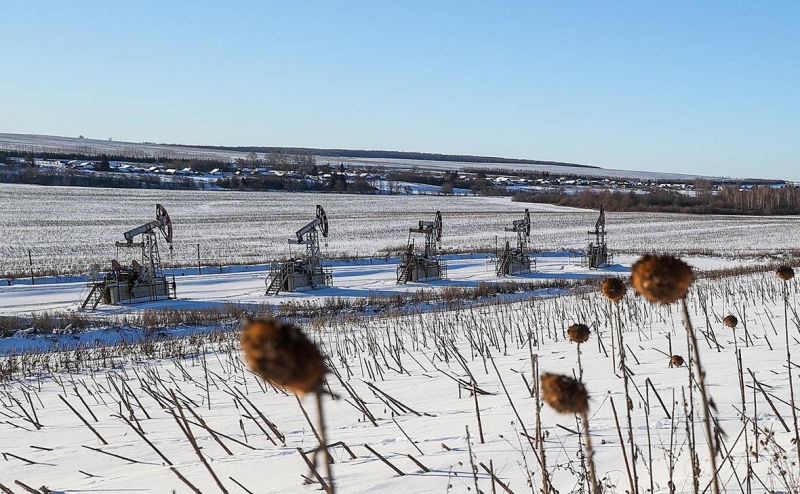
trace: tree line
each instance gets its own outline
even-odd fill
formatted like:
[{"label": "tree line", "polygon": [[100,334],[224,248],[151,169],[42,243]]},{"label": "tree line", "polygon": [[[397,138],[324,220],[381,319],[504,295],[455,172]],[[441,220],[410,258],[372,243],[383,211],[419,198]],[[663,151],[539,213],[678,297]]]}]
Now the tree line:
[{"label": "tree line", "polygon": [[281,176],[261,175],[235,176],[220,178],[213,183],[218,187],[232,190],[271,191],[283,191],[306,192],[310,191],[347,193],[352,194],[370,194],[375,193],[379,190],[360,177],[348,182],[346,175],[333,173],[330,178],[320,181],[316,181],[300,178]]},{"label": "tree line", "polygon": [[514,195],[513,200],[519,202],[545,203],[578,208],[598,209],[603,205],[607,211],[618,212],[660,212],[700,214],[749,215],[800,215],[800,187],[786,185],[778,188],[766,185],[749,188],[738,186],[722,186],[716,190],[702,189],[691,195],[674,191],[657,189],[642,193],[629,191],[593,190],[586,190],[576,194],[552,193],[522,193]]}]

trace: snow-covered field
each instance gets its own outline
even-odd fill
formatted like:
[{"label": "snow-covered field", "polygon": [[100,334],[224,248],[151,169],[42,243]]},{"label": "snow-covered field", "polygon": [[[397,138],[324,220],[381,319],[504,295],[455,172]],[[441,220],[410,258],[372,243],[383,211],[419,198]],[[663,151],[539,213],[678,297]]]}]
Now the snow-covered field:
[{"label": "snow-covered field", "polygon": [[[445,251],[489,251],[509,237],[503,230],[529,206],[534,216],[530,248],[544,251],[585,249],[587,231],[594,228],[597,212],[511,202],[508,198],[425,196],[364,196],[273,192],[257,193],[112,189],[0,185],[0,275],[27,276],[29,249],[36,272],[85,273],[93,263],[105,268],[115,255],[114,242],[121,240],[124,231],[154,219],[154,203],[164,203],[175,224],[174,254],[162,253],[165,264],[194,265],[199,243],[203,264],[219,265],[263,263],[290,255],[286,239],[314,217],[314,204],[323,204],[328,214],[331,233],[322,249],[330,257],[373,257],[396,253],[406,245],[408,229],[420,220],[431,220],[435,211],[441,210],[444,217],[444,236],[441,246]],[[742,256],[774,254],[797,248],[798,219],[793,217],[766,217],[698,216],[649,213],[608,213],[607,217],[608,241],[611,251],[637,253],[649,250],[672,252],[701,251]]]},{"label": "snow-covered field", "polygon": [[[611,337],[616,312],[599,294],[586,294],[393,317],[355,317],[330,319],[309,331],[330,358],[328,383],[336,399],[325,398],[328,438],[338,492],[476,492],[537,492],[543,487],[542,463],[558,492],[587,492],[577,419],[544,406],[538,422],[530,385],[537,380],[532,354],[537,356],[539,373],[580,374],[576,359],[580,350],[584,381],[591,396],[589,420],[598,473],[609,493],[630,491],[625,457],[635,468],[639,492],[692,492],[691,432],[699,462],[699,492],[709,492],[709,463],[697,390],[689,391],[690,370],[668,367],[668,355],[690,356],[678,305],[657,307],[629,293],[620,306],[630,379],[631,418],[636,459],[632,463],[622,382],[613,355],[620,342]],[[0,483],[16,492],[24,492],[15,480],[35,488],[46,486],[53,492],[193,492],[179,475],[202,492],[319,492],[319,485],[304,485],[303,475],[311,477],[298,449],[307,452],[316,446],[315,435],[295,398],[263,384],[243,366],[235,333],[213,333],[179,340],[147,341],[98,350],[27,356],[44,375],[24,375],[28,365],[22,358],[0,360],[0,369],[14,377],[0,385]],[[781,280],[770,274],[696,282],[687,301],[698,334],[708,390],[716,406],[715,418],[724,435],[720,437],[719,478],[725,492],[797,492],[799,475],[789,403]],[[793,351],[798,347],[797,282],[790,282],[789,336]],[[576,321],[592,325],[592,336],[580,349],[565,338],[565,329]],[[725,314],[735,314],[741,321],[735,332],[720,323]],[[545,455],[540,464],[535,430],[541,424]],[[313,396],[301,401],[313,422],[315,415]],[[737,370],[736,347],[742,351],[742,378]],[[183,427],[197,440],[197,452],[186,438]]]}]

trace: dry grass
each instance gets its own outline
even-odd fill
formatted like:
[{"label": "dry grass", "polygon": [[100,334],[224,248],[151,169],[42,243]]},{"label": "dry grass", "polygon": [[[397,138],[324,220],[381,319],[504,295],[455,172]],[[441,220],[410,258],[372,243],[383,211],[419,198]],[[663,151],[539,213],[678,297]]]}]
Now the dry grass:
[{"label": "dry grass", "polygon": [[40,334],[49,334],[63,330],[84,330],[98,326],[98,320],[86,314],[59,312],[44,312],[37,314],[33,314],[29,316],[0,316],[0,338],[11,336],[19,330],[33,328],[34,332]]},{"label": "dry grass", "polygon": [[32,329],[33,334],[71,333],[100,328],[129,328],[151,330],[158,330],[179,327],[197,327],[210,326],[239,321],[245,314],[272,314],[272,306],[268,305],[257,306],[226,303],[215,306],[190,309],[186,308],[176,309],[167,308],[161,309],[149,309],[137,314],[130,314],[119,319],[82,313],[60,312],[45,312],[28,316],[0,316],[0,338],[12,336],[20,330]]}]

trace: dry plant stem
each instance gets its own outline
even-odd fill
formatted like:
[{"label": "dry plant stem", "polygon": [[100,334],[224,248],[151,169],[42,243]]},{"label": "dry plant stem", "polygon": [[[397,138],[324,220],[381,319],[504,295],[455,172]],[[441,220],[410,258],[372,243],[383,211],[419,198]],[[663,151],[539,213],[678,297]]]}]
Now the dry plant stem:
[{"label": "dry plant stem", "polygon": [[19,485],[21,487],[27,492],[31,493],[32,494],[40,494],[41,491],[33,489],[33,488],[22,482],[18,480],[15,480],[15,484]]},{"label": "dry plant stem", "polygon": [[623,340],[621,311],[619,306],[619,302],[614,302],[617,318],[617,329],[619,349],[620,366],[623,378],[624,389],[626,401],[626,417],[628,432],[628,442],[630,443],[631,463],[631,467],[633,478],[632,492],[638,494],[638,475],[636,465],[636,451],[633,434],[631,414],[632,402],[630,398],[629,387],[629,377],[626,365],[626,354]]},{"label": "dry plant stem", "polygon": [[546,460],[544,444],[544,439],[542,434],[541,421],[541,408],[542,404],[540,394],[540,379],[538,361],[538,355],[531,354],[533,369],[533,379],[535,391],[536,409],[536,444],[539,449],[539,457],[542,474],[543,487],[542,492],[546,494],[550,492],[550,483],[549,476],[546,465]]},{"label": "dry plant stem", "polygon": [[[571,432],[578,435],[578,457],[580,461],[580,471],[584,476],[580,485],[580,492],[584,493],[584,486],[583,482],[585,481],[587,491],[591,492],[591,487],[589,487],[590,480],[590,476],[588,471],[587,458],[585,446],[585,441],[583,436],[582,420],[580,414],[575,414],[575,420],[576,430],[571,430]],[[549,494],[543,490],[542,494]]]},{"label": "dry plant stem", "polygon": [[[509,494],[513,494],[513,491],[495,475],[493,468],[487,468],[485,464],[479,461],[479,464],[484,470],[492,478],[493,482],[499,485]],[[494,484],[493,487],[494,490]]]},{"label": "dry plant stem", "polygon": [[715,442],[711,427],[711,419],[708,399],[706,395],[705,384],[705,372],[701,363],[700,354],[694,329],[691,323],[687,302],[685,296],[681,301],[682,309],[687,331],[693,348],[698,387],[700,391],[703,404],[703,419],[710,458],[710,467],[712,474],[712,485],[714,494],[720,494],[717,472]]},{"label": "dry plant stem", "polygon": [[737,359],[737,368],[739,380],[741,399],[742,404],[741,419],[744,424],[745,429],[744,434],[744,455],[747,459],[746,490],[747,494],[752,492],[751,484],[752,472],[752,467],[749,440],[746,430],[748,420],[746,410],[746,400],[741,350],[738,350],[736,355]]},{"label": "dry plant stem", "polygon": [[471,445],[469,430],[468,426],[466,426],[466,437],[467,441],[468,451],[473,478],[475,490],[476,494],[481,492],[478,486],[477,468],[475,465]]},{"label": "dry plant stem", "polygon": [[649,415],[650,405],[649,388],[645,387],[646,395],[645,419],[647,426],[648,459],[649,469],[650,491],[651,493],[655,492],[654,490],[653,467],[652,448],[650,426],[650,422]]},{"label": "dry plant stem", "polygon": [[795,438],[795,443],[798,456],[798,465],[800,465],[800,433],[798,433],[798,427],[797,412],[795,406],[795,397],[793,385],[792,368],[788,321],[788,290],[787,281],[783,281],[784,311],[785,330],[786,352],[788,375],[788,380],[790,392],[790,399],[793,422]]},{"label": "dry plant stem", "polygon": [[[616,347],[615,349],[616,344],[615,339],[616,339],[615,332],[613,326],[613,322],[612,324],[611,334],[612,354],[612,367],[614,371],[614,372],[616,376],[616,371],[617,367],[616,362]],[[609,302],[615,305],[617,305],[612,302]]]},{"label": "dry plant stem", "polygon": [[692,388],[690,383],[689,392],[691,397],[687,403],[685,392],[685,387],[682,386],[682,402],[684,410],[685,424],[686,434],[692,469],[692,484],[694,494],[699,494],[699,479],[698,481],[699,469],[698,458],[696,453],[695,442],[695,435],[692,426],[694,422],[693,419],[694,413],[691,395]]},{"label": "dry plant stem", "polygon": [[509,393],[502,377],[490,352],[487,351],[487,354],[497,375],[504,393],[508,400],[514,414],[523,431],[524,435],[528,442],[543,472],[545,470],[545,466],[534,443],[534,437],[529,434],[523,421]]},{"label": "dry plant stem", "polygon": [[758,418],[758,414],[756,396],[756,390],[755,379],[753,379],[752,389],[753,391],[753,431],[754,435],[755,455],[756,463],[760,462],[759,461],[759,441]]},{"label": "dry plant stem", "polygon": [[331,464],[331,459],[328,454],[327,447],[327,440],[322,399],[321,390],[318,390],[316,394],[317,402],[317,408],[319,424],[318,423],[320,442],[320,447],[324,455],[324,460],[326,468],[326,474],[328,478],[328,485],[327,494],[335,494],[335,487]]},{"label": "dry plant stem", "polygon": [[492,477],[491,492],[492,494],[496,494],[495,484],[494,477],[493,460],[490,459],[489,465],[490,475],[491,479]]},{"label": "dry plant stem", "polygon": [[615,421],[616,428],[617,430],[623,457],[623,459],[628,477],[631,490],[629,492],[633,493],[635,488],[634,478],[631,469],[630,464],[628,460],[621,429],[619,422],[618,416],[614,402],[613,397],[609,397],[613,412]]},{"label": "dry plant stem", "polygon": [[478,426],[479,435],[480,443],[483,444],[485,443],[481,418],[477,395],[476,384],[473,380],[472,385],[472,389],[475,407]]},{"label": "dry plant stem", "polygon": [[600,494],[601,490],[599,486],[595,469],[593,453],[589,431],[589,423],[586,411],[581,412],[581,419],[585,441],[586,452],[588,467],[589,479],[591,486],[591,490],[592,494]]},{"label": "dry plant stem", "polygon": [[209,464],[199,447],[189,425],[179,401],[173,390],[169,391],[178,413],[172,413],[173,417],[184,434],[189,441],[198,457],[218,486],[223,494],[228,494],[227,490]]},{"label": "dry plant stem", "polygon": [[[670,416],[670,438],[668,454],[669,459],[668,470],[669,479],[668,484],[670,494],[675,494],[674,474],[676,459],[673,451],[674,443],[674,437],[676,429],[675,424],[675,393],[673,388],[672,393],[672,413]],[[651,471],[651,478],[652,476],[652,469]]]},{"label": "dry plant stem", "polygon": [[[314,476],[320,484],[325,492],[329,492],[329,488],[323,477],[316,469],[316,467],[312,461],[308,459],[302,448],[296,448],[296,450],[304,461],[308,467],[310,471]],[[307,480],[311,480],[307,477],[303,476]]]},{"label": "dry plant stem", "polygon": [[324,445],[324,440],[319,434],[317,430],[314,426],[308,414],[303,406],[299,396],[295,394],[296,400],[304,416],[312,431],[320,445]]}]

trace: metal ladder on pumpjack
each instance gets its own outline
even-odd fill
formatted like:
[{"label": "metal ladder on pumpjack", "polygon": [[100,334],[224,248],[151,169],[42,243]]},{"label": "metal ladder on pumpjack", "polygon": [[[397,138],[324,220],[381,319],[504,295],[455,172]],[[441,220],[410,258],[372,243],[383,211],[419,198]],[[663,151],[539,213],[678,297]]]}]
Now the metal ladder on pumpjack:
[{"label": "metal ladder on pumpjack", "polygon": [[413,261],[409,260],[405,265],[400,267],[398,270],[397,284],[406,284],[409,280],[413,266]]},{"label": "metal ladder on pumpjack", "polygon": [[104,282],[95,282],[90,285],[91,288],[88,294],[82,303],[80,309],[81,311],[90,312],[95,310],[104,296],[108,288]]},{"label": "metal ladder on pumpjack", "polygon": [[505,276],[508,272],[508,267],[511,262],[511,258],[508,256],[503,256],[500,260],[496,267],[496,276]]},{"label": "metal ladder on pumpjack", "polygon": [[271,270],[270,280],[266,291],[266,295],[277,295],[283,287],[285,279],[288,275],[289,271],[286,267],[286,265],[281,265],[279,269],[275,270]]}]

